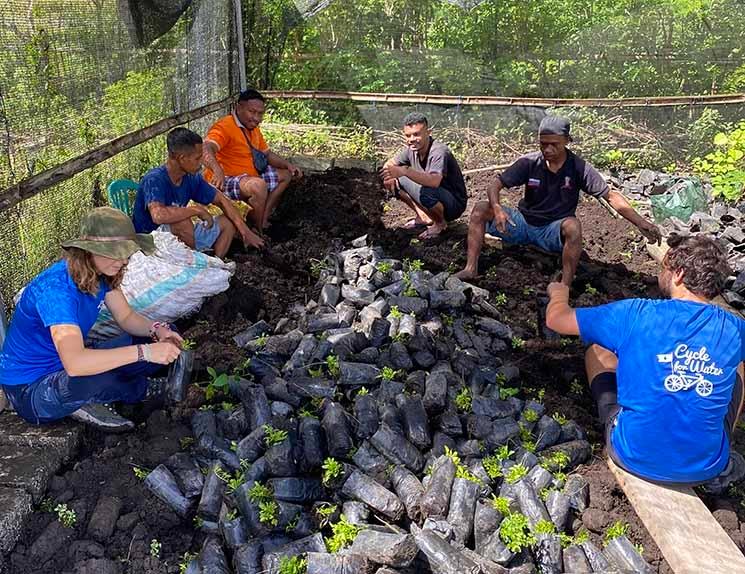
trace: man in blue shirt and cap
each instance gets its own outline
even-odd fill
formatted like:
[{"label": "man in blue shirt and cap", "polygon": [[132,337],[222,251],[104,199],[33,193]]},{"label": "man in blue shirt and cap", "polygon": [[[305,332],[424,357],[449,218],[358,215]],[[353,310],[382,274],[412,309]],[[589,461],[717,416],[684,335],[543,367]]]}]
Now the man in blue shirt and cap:
[{"label": "man in blue shirt and cap", "polygon": [[730,450],[731,437],[743,407],[743,361],[745,357],[745,320],[710,302],[722,291],[729,269],[724,251],[713,239],[700,235],[668,238],[670,248],[663,260],[657,283],[667,300],[627,299],[596,307],[574,309],[569,306],[569,287],[556,281],[548,286],[549,302],[546,321],[548,327],[563,335],[578,335],[590,346],[585,355],[587,376],[601,422],[605,425],[607,453],[617,465],[634,475],[661,484],[699,485],[716,494],[745,475],[745,462],[740,454]]},{"label": "man in blue shirt and cap", "polygon": [[[634,224],[650,242],[660,242],[660,233],[656,226],[638,214],[620,193],[609,189],[608,184],[593,166],[567,148],[570,141],[570,121],[559,116],[546,116],[539,126],[539,139],[540,151],[530,153],[521,157],[499,176],[487,191],[488,201],[477,202],[470,216],[468,238],[467,265],[456,275],[462,279],[472,279],[478,277],[478,264],[485,233],[499,237],[506,243],[522,245],[529,244],[550,252],[562,253],[562,282],[568,286],[572,283],[582,251],[582,235],[580,223],[575,214],[581,191],[598,198],[604,198],[623,217]],[[500,202],[501,189],[525,185],[524,196],[516,209],[502,206]]]}]

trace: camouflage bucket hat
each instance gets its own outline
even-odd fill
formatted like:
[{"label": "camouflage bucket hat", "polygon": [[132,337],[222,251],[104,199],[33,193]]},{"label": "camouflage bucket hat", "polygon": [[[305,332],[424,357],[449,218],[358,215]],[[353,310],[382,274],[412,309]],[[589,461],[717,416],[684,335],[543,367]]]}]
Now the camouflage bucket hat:
[{"label": "camouflage bucket hat", "polygon": [[133,253],[142,250],[147,256],[155,251],[154,238],[148,234],[137,234],[130,218],[119,210],[109,207],[101,207],[92,210],[83,217],[80,226],[80,237],[61,243],[64,249],[75,247],[89,252],[93,254],[119,260],[127,260]]}]

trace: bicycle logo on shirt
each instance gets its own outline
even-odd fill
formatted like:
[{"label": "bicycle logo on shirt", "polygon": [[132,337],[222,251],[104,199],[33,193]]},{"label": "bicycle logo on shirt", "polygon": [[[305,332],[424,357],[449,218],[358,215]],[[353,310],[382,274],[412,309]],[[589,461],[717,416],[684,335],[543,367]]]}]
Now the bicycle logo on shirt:
[{"label": "bicycle logo on shirt", "polygon": [[690,349],[687,344],[679,344],[672,353],[658,354],[657,359],[660,364],[671,364],[671,373],[664,378],[664,386],[666,390],[673,393],[687,390],[694,387],[697,394],[702,397],[708,397],[713,391],[713,383],[703,375],[723,375],[723,370],[716,365],[709,355],[705,346],[696,351]]}]

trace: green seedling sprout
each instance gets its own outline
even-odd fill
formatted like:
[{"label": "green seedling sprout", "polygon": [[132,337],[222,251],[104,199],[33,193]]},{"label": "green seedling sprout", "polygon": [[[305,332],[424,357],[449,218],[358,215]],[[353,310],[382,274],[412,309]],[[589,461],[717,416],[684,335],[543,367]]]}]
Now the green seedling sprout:
[{"label": "green seedling sprout", "polygon": [[134,466],[133,468],[133,472],[137,479],[141,480],[145,480],[150,472],[148,470],[139,466]]},{"label": "green seedling sprout", "polygon": [[500,391],[500,400],[506,400],[517,395],[520,392],[518,388],[510,387],[501,387],[499,393]]},{"label": "green seedling sprout", "polygon": [[539,498],[545,503],[550,494],[553,489],[549,487],[545,487],[539,490]]},{"label": "green seedling sprout", "polygon": [[533,530],[536,535],[545,534],[556,534],[556,528],[554,524],[549,520],[541,519],[536,524]]},{"label": "green seedling sprout", "polygon": [[463,387],[458,393],[455,398],[455,403],[458,409],[462,412],[467,413],[471,411],[472,403],[472,395],[470,389],[467,387]]},{"label": "green seedling sprout", "polygon": [[589,295],[593,296],[598,294],[598,290],[589,283],[588,282],[585,286],[585,293]]},{"label": "green seedling sprout", "polygon": [[510,484],[514,484],[523,478],[528,475],[528,469],[524,464],[519,463],[507,469],[505,476],[506,481]]},{"label": "green seedling sprout", "polygon": [[504,293],[499,292],[494,298],[494,304],[498,307],[506,305],[508,301],[507,295]]},{"label": "green seedling sprout", "polygon": [[49,497],[45,497],[41,502],[39,506],[39,510],[43,512],[49,513],[54,512],[55,504],[53,500]]},{"label": "green seedling sprout", "polygon": [[379,262],[376,266],[377,272],[378,270],[381,274],[386,275],[390,273],[393,269],[393,267],[392,263],[383,261],[385,262]]},{"label": "green seedling sprout", "polygon": [[64,527],[68,528],[72,528],[76,524],[77,520],[77,516],[75,511],[63,503],[55,506],[54,511],[57,514],[58,520]]},{"label": "green seedling sprout", "polygon": [[236,490],[245,482],[245,477],[243,472],[237,470],[235,477],[217,465],[214,470],[215,475],[227,485],[228,493],[232,494]]},{"label": "green seedling sprout", "polygon": [[214,368],[208,366],[207,370],[210,380],[205,390],[205,395],[207,400],[211,400],[217,394],[224,391],[229,386],[230,378],[226,373],[218,374]]},{"label": "green seedling sprout", "polygon": [[530,530],[528,520],[526,516],[520,513],[512,513],[505,518],[501,524],[499,531],[500,538],[510,551],[515,553],[519,552],[524,548],[532,546],[537,542]]},{"label": "green seedling sprout", "polygon": [[196,344],[194,340],[190,339],[186,338],[188,339],[183,339],[181,345],[181,349],[185,351],[192,350],[196,347]]},{"label": "green seedling sprout", "polygon": [[567,468],[570,462],[569,456],[564,451],[557,451],[543,456],[539,463],[542,467],[550,472],[560,472]]},{"label": "green seedling sprout", "polygon": [[564,415],[558,412],[553,412],[552,417],[558,424],[562,426],[566,424],[568,420]]},{"label": "green seedling sprout", "polygon": [[322,473],[322,482],[324,486],[328,486],[335,479],[339,478],[343,474],[344,470],[343,464],[331,457],[327,457],[322,464],[323,475]]},{"label": "green seedling sprout", "polygon": [[398,306],[394,305],[392,307],[391,305],[389,312],[389,316],[395,319],[400,319],[403,315],[403,314],[398,307]]},{"label": "green seedling sprout", "polygon": [[299,522],[299,515],[296,515],[293,519],[289,521],[285,528],[285,533],[289,534],[293,532],[297,526]]},{"label": "green seedling sprout", "polygon": [[487,474],[492,480],[496,480],[498,478],[502,476],[501,463],[500,459],[495,455],[490,455],[482,458],[482,464]]},{"label": "green seedling sprout", "polygon": [[190,446],[194,444],[195,440],[193,437],[187,436],[186,437],[182,437],[179,441],[180,447],[182,450],[185,450]]},{"label": "green seedling sprout", "polygon": [[442,322],[444,326],[448,327],[452,327],[454,323],[455,319],[452,315],[448,315],[442,314],[440,316]]},{"label": "green seedling sprout", "polygon": [[226,517],[228,521],[232,521],[236,519],[238,517],[238,513],[237,509],[231,509],[226,515]]},{"label": "green seedling sprout", "polygon": [[179,564],[179,574],[185,574],[189,566],[190,562],[198,557],[198,554],[189,552],[185,552],[182,556],[181,561]]},{"label": "green seedling sprout", "polygon": [[159,558],[161,552],[162,546],[160,542],[156,539],[152,539],[149,546],[150,556],[155,558]]},{"label": "green seedling sprout", "polygon": [[298,413],[299,416],[302,417],[318,418],[317,414],[313,411],[312,412],[311,408],[306,405],[301,408]]},{"label": "green seedling sprout", "polygon": [[386,366],[381,370],[381,374],[379,376],[382,380],[389,381],[393,381],[399,375],[399,371],[387,366]]},{"label": "green seedling sprout", "polygon": [[335,379],[338,379],[340,375],[340,362],[338,357],[334,355],[330,355],[326,357],[325,362],[327,370],[330,376]]},{"label": "green seedling sprout", "polygon": [[366,387],[362,387],[357,393],[357,396],[360,397],[369,395],[369,391]]},{"label": "green seedling sprout", "polygon": [[575,378],[571,381],[570,386],[570,392],[576,395],[579,396],[583,394],[585,388],[579,380]]},{"label": "green seedling sprout", "polygon": [[523,411],[522,415],[526,422],[530,423],[534,423],[538,421],[539,417],[537,412],[532,409],[528,408]]},{"label": "green seedling sprout", "polygon": [[505,444],[500,446],[495,452],[494,455],[501,462],[502,462],[510,458],[516,452],[510,449],[508,445]]},{"label": "green seedling sprout", "polygon": [[361,530],[362,528],[349,522],[346,517],[342,514],[339,521],[331,525],[332,532],[332,536],[326,539],[326,545],[330,553],[335,553],[351,545]]},{"label": "green seedling sprout", "polygon": [[274,496],[272,490],[266,485],[258,481],[249,489],[247,494],[250,502],[257,505],[263,502],[274,500]]},{"label": "green seedling sprout", "polygon": [[285,430],[276,429],[271,425],[267,424],[262,427],[264,431],[265,435],[265,444],[267,448],[274,446],[281,443],[288,438],[288,432]]},{"label": "green seedling sprout", "polygon": [[525,345],[525,341],[521,338],[517,336],[513,336],[511,339],[511,345],[513,349],[517,350],[521,350],[523,349]]},{"label": "green seedling sprout", "polygon": [[279,516],[279,506],[275,500],[259,502],[258,506],[259,508],[259,521],[264,524],[274,526],[278,526]]},{"label": "green seedling sprout", "polygon": [[496,495],[492,495],[492,499],[491,501],[492,507],[505,517],[511,514],[510,504],[509,500],[505,497],[497,497]]},{"label": "green seedling sprout", "polygon": [[607,528],[604,537],[604,545],[607,545],[612,540],[619,537],[627,535],[629,531],[629,524],[621,521],[617,521]]},{"label": "green seedling sprout", "polygon": [[455,451],[451,450],[448,446],[444,446],[444,451],[446,456],[451,459],[456,469],[455,477],[467,480],[478,484],[482,484],[484,483],[461,462],[459,454]]},{"label": "green seedling sprout", "polygon": [[305,559],[300,556],[296,556],[290,557],[284,556],[280,558],[279,570],[279,574],[305,574],[307,570],[307,559]]},{"label": "green seedling sprout", "polygon": [[195,516],[193,519],[193,523],[196,529],[201,529],[204,524],[204,520],[199,516]]},{"label": "green seedling sprout", "polygon": [[320,527],[323,528],[330,523],[330,518],[337,512],[338,506],[328,503],[324,503],[316,508],[316,512],[320,518]]},{"label": "green seedling sprout", "polygon": [[267,334],[263,334],[255,339],[255,343],[258,348],[262,348],[265,346],[269,339],[269,335]]}]

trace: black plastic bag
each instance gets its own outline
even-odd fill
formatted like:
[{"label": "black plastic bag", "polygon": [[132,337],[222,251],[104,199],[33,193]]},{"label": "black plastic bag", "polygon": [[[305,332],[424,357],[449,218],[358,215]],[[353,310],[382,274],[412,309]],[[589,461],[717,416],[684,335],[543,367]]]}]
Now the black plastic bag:
[{"label": "black plastic bag", "polygon": [[305,472],[314,471],[321,467],[326,456],[326,451],[324,443],[324,439],[321,427],[321,423],[316,417],[301,417],[299,425],[299,436],[300,446],[302,454],[299,462],[301,470]]},{"label": "black plastic bag", "polygon": [[166,465],[174,476],[181,491],[186,498],[195,498],[201,494],[204,483],[204,476],[191,457],[186,453],[181,452],[173,455],[166,460]]},{"label": "black plastic bag", "polygon": [[235,452],[232,451],[230,442],[220,437],[204,434],[197,441],[196,448],[199,453],[210,459],[219,460],[224,465],[232,471],[236,471],[240,469],[240,462]]},{"label": "black plastic bag", "polygon": [[289,437],[283,441],[268,448],[264,456],[266,462],[268,474],[273,477],[289,477],[295,475],[297,470],[297,466],[295,458],[295,451],[292,443]]},{"label": "black plastic bag", "polygon": [[370,515],[370,508],[363,503],[356,501],[344,501],[342,509],[342,513],[350,524],[362,525],[368,523]]},{"label": "black plastic bag", "polygon": [[455,410],[450,409],[445,411],[438,417],[437,424],[441,432],[451,437],[459,437],[463,435],[463,424],[461,419]]},{"label": "black plastic bag", "polygon": [[265,392],[268,399],[284,402],[291,405],[295,408],[299,407],[302,402],[302,398],[295,393],[290,389],[288,383],[283,379],[277,378],[269,383],[264,385]]},{"label": "black plastic bag", "polygon": [[377,404],[374,397],[370,394],[362,395],[357,394],[354,403],[354,412],[356,423],[355,434],[360,439],[368,439],[376,432],[380,423]]},{"label": "black plastic bag", "polygon": [[448,456],[441,456],[433,463],[429,481],[426,486],[420,504],[421,511],[424,518],[431,516],[445,516],[449,507],[450,497],[452,486],[455,476],[456,469],[452,460]]},{"label": "black plastic bag", "polygon": [[325,434],[329,456],[336,458],[347,458],[354,445],[349,431],[349,427],[345,411],[338,403],[330,402],[325,406],[322,422],[322,426]]},{"label": "black plastic bag", "polygon": [[387,404],[380,410],[380,420],[381,426],[384,425],[394,432],[403,436],[405,433],[403,422],[399,409],[393,404]]},{"label": "black plastic bag", "polygon": [[263,455],[266,449],[264,426],[256,428],[252,431],[239,442],[236,452],[238,458],[242,461],[246,461],[252,463]]},{"label": "black plastic bag", "polygon": [[267,481],[273,491],[275,499],[298,504],[311,503],[323,497],[323,489],[320,480],[312,478],[286,477],[288,478],[274,478]]},{"label": "black plastic bag", "polygon": [[417,521],[421,515],[421,499],[424,493],[424,488],[418,478],[414,474],[404,467],[398,466],[391,474],[390,479],[395,492],[404,505],[408,516],[412,521]]},{"label": "black plastic bag", "polygon": [[650,574],[654,571],[649,564],[642,557],[631,543],[626,536],[620,536],[609,541],[605,548],[605,552],[620,568],[640,574]]},{"label": "black plastic bag", "polygon": [[217,474],[226,472],[219,462],[216,462],[211,465],[205,478],[204,486],[197,510],[197,514],[204,520],[211,521],[217,521],[222,504],[222,500],[226,484]]},{"label": "black plastic bag", "polygon": [[525,478],[512,485],[512,489],[516,497],[522,513],[527,517],[531,528],[535,528],[536,524],[542,520],[550,521],[550,516],[545,506],[537,494],[531,482]]},{"label": "black plastic bag", "polygon": [[475,548],[478,549],[484,545],[489,536],[496,532],[503,517],[501,513],[494,508],[490,501],[479,500],[476,504],[474,516],[474,534]]},{"label": "black plastic bag", "polygon": [[535,550],[535,554],[538,570],[543,574],[560,574],[564,571],[563,562],[562,550],[559,537],[555,534],[539,534],[538,541]]},{"label": "black plastic bag", "polygon": [[485,558],[499,565],[506,566],[513,558],[515,554],[506,547],[500,537],[498,530],[488,536],[480,545],[476,547],[476,551]]},{"label": "black plastic bag", "polygon": [[348,552],[352,555],[360,555],[375,563],[395,567],[406,568],[412,563],[419,550],[412,535],[406,533],[398,534],[387,532],[382,532],[372,529],[366,529],[359,532]]},{"label": "black plastic bag", "polygon": [[552,490],[549,494],[546,500],[546,506],[552,521],[559,532],[563,532],[567,525],[570,508],[570,497],[562,491]]},{"label": "black plastic bag", "polygon": [[366,440],[360,446],[352,458],[355,465],[363,472],[382,484],[386,483],[388,479],[388,473],[387,471],[389,464],[388,460],[384,457]]},{"label": "black plastic bag", "polygon": [[442,373],[433,373],[426,379],[425,386],[425,391],[423,401],[425,407],[428,413],[433,414],[441,412],[446,409],[447,401],[448,384],[447,377]]},{"label": "black plastic bag", "polygon": [[425,556],[433,574],[479,574],[481,570],[476,563],[468,558],[433,531],[420,529],[413,523],[411,529],[418,547]]},{"label": "black plastic bag", "polygon": [[247,530],[241,517],[240,517],[227,521],[220,521],[220,532],[225,543],[230,551],[234,551],[238,546],[242,545],[248,541],[248,537]]},{"label": "black plastic bag", "polygon": [[581,546],[572,545],[563,550],[563,563],[565,571],[578,574],[590,574],[592,570],[583,550]]},{"label": "black plastic bag", "polygon": [[307,554],[307,574],[371,574],[375,569],[374,564],[364,557],[352,554],[341,555],[316,552],[311,552]]},{"label": "black plastic bag", "polygon": [[150,473],[145,480],[145,486],[157,497],[176,512],[180,517],[187,517],[192,509],[192,504],[190,500],[185,497],[179,488],[175,478],[165,465],[161,464]]},{"label": "black plastic bag", "polygon": [[193,434],[196,440],[205,435],[213,436],[217,436],[217,426],[215,413],[210,410],[198,410],[193,413],[190,421]]},{"label": "black plastic bag", "polygon": [[593,572],[603,572],[611,569],[611,564],[601,550],[596,545],[589,541],[585,541],[580,545],[586,556]]},{"label": "black plastic bag", "polygon": [[268,470],[265,458],[261,457],[253,462],[244,472],[244,479],[246,482],[262,480],[268,476]]},{"label": "black plastic bag", "polygon": [[395,464],[401,464],[405,466],[415,473],[422,472],[424,465],[424,458],[420,451],[403,436],[394,432],[385,425],[382,425],[375,434],[371,437],[370,442],[380,453]]},{"label": "black plastic bag", "polygon": [[355,470],[345,482],[341,491],[347,497],[361,501],[382,514],[395,521],[399,520],[404,512],[404,508],[402,503],[397,496],[385,488],[368,476]]},{"label": "black plastic bag", "polygon": [[271,411],[268,399],[263,387],[247,383],[241,383],[239,393],[250,429],[253,430],[257,428],[271,423]]},{"label": "black plastic bag", "polygon": [[182,350],[177,358],[170,367],[164,390],[165,397],[170,404],[181,402],[185,396],[186,389],[191,382],[194,357],[193,350]]},{"label": "black plastic bag", "polygon": [[429,420],[421,398],[413,396],[400,395],[397,399],[397,405],[401,413],[406,437],[414,446],[421,450],[429,448],[432,442],[431,436],[429,430]]},{"label": "black plastic bag", "polygon": [[262,570],[261,559],[263,555],[263,550],[261,542],[257,540],[252,540],[235,549],[233,556],[233,567],[236,574],[261,574]]},{"label": "black plastic bag", "polygon": [[293,541],[278,548],[270,551],[265,548],[265,553],[262,560],[262,564],[264,572],[278,572],[282,558],[290,558],[312,552],[326,552],[326,547],[321,533],[316,533],[311,536]]},{"label": "black plastic bag", "polygon": [[453,528],[454,538],[455,542],[460,545],[464,545],[470,538],[473,531],[473,527],[476,503],[480,488],[479,484],[463,478],[455,478],[453,484],[450,497],[449,509],[447,519]]},{"label": "black plastic bag", "polygon": [[231,574],[227,559],[220,543],[216,537],[210,536],[205,541],[201,549],[200,560],[204,574]]}]

